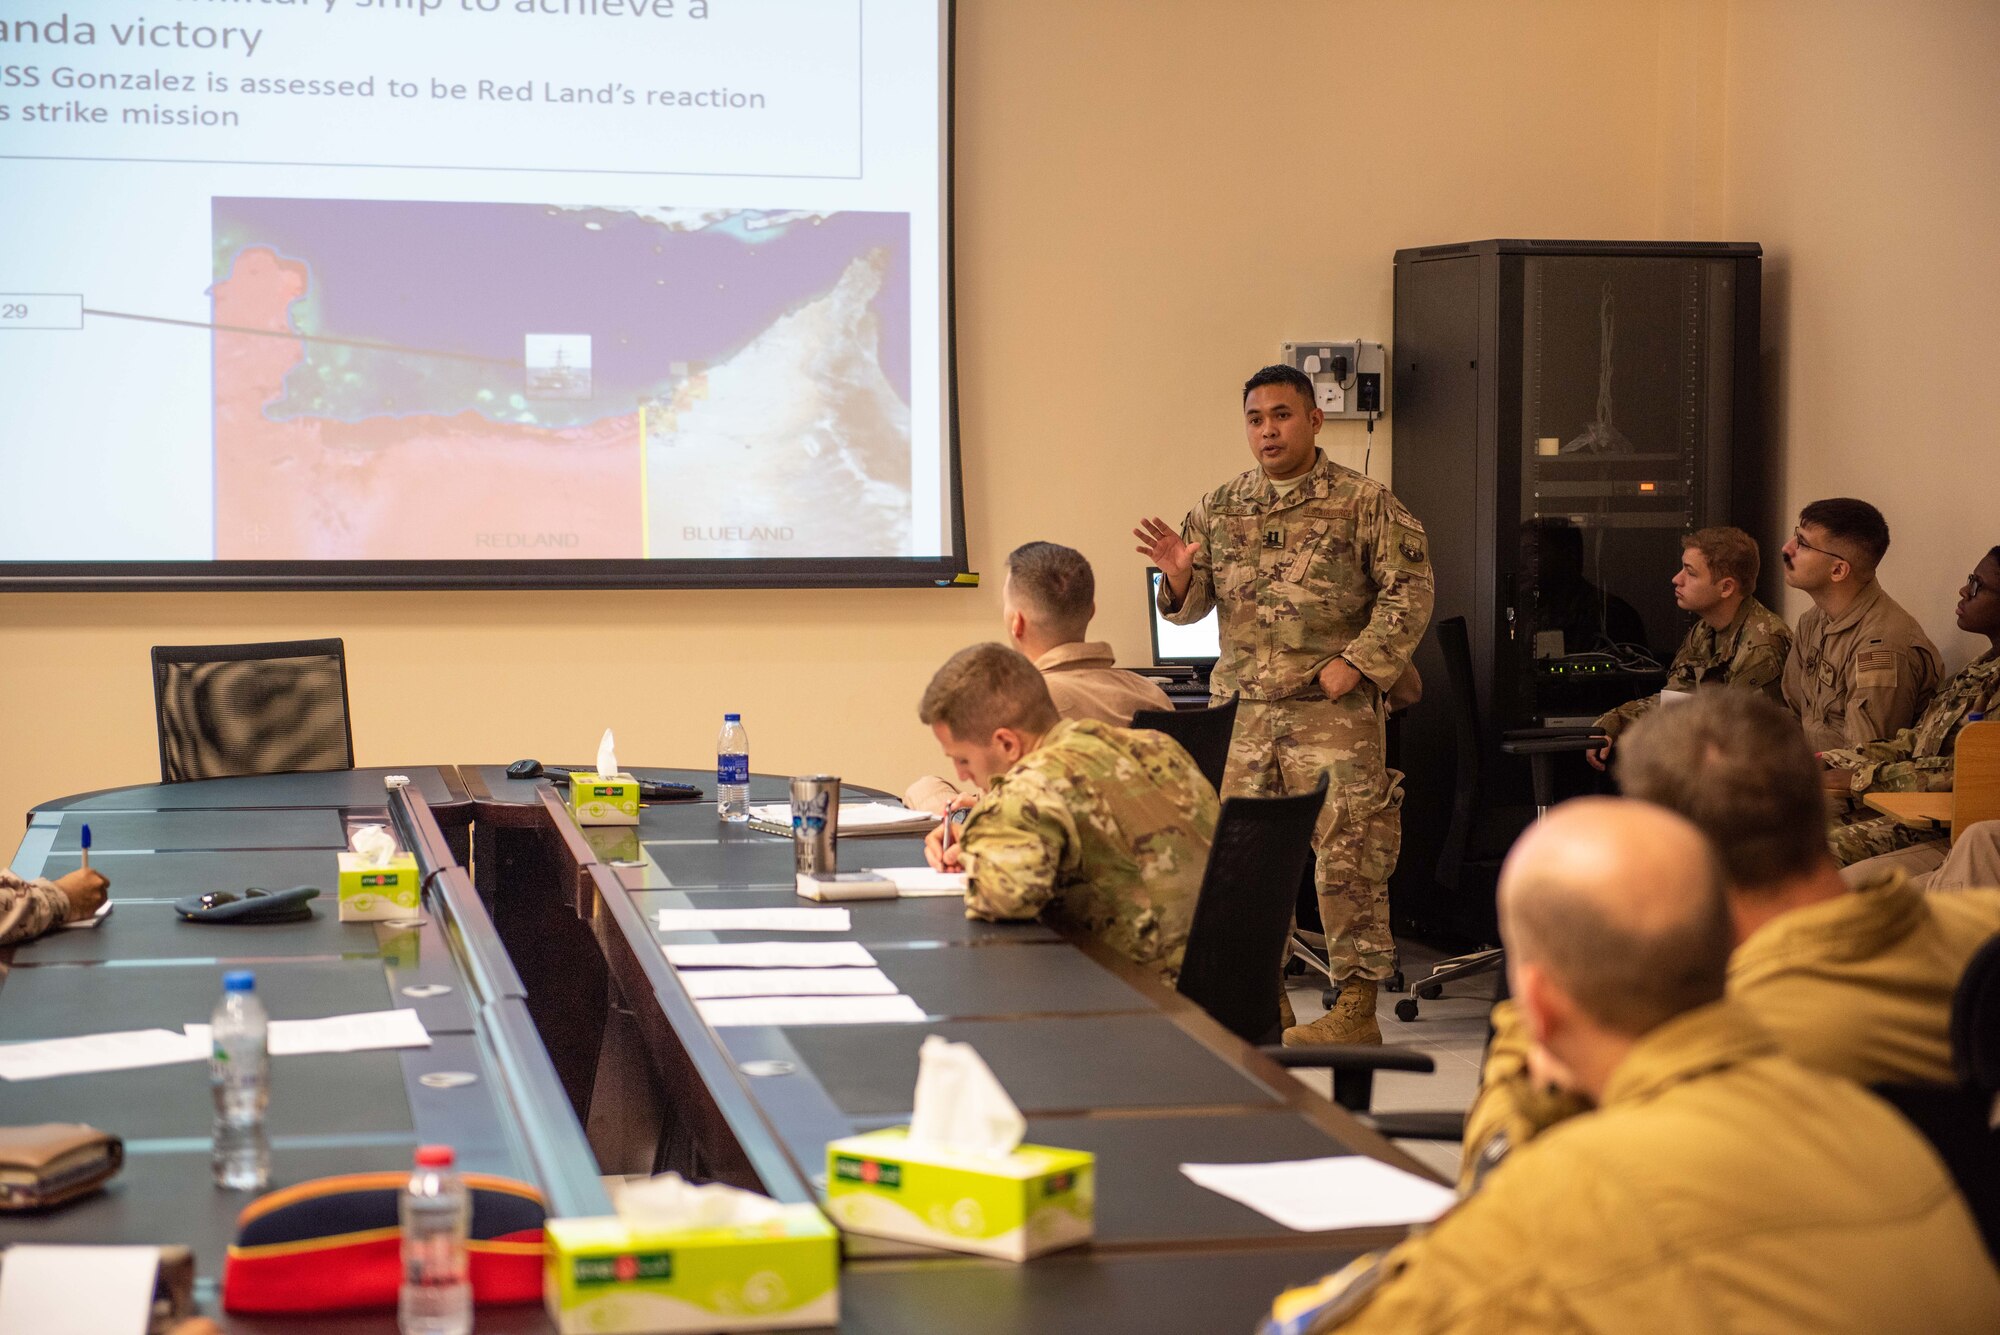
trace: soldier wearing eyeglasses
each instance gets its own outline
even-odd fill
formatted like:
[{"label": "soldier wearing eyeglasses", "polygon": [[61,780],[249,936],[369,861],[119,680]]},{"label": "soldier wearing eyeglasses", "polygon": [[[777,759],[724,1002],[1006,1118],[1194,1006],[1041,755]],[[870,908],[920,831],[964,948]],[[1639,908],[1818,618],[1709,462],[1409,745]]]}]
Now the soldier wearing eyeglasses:
[{"label": "soldier wearing eyeglasses", "polygon": [[1781,551],[1786,583],[1808,594],[1815,605],[1800,617],[1783,675],[1784,700],[1798,716],[1814,752],[1861,746],[1885,739],[1916,722],[1941,680],[1939,651],[1920,625],[1877,582],[1876,569],[1889,547],[1889,529],[1878,509],[1853,497],[1814,501],[1800,512],[1797,528]]}]

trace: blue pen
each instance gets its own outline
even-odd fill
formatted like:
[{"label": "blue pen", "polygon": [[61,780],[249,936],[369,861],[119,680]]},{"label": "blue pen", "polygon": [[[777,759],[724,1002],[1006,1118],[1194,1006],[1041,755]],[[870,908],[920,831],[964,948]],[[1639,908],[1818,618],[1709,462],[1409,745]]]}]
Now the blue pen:
[{"label": "blue pen", "polygon": [[92,838],[90,826],[86,823],[81,826],[80,836],[81,860],[82,868],[87,870],[89,866],[89,851],[92,845]]}]

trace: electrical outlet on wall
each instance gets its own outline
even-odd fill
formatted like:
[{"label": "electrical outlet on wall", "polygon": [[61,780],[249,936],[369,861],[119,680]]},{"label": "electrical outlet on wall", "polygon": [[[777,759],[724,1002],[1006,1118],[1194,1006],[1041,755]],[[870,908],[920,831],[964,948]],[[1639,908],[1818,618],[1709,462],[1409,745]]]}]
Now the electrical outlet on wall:
[{"label": "electrical outlet on wall", "polygon": [[1281,361],[1303,372],[1314,384],[1315,402],[1327,419],[1363,420],[1382,416],[1387,355],[1383,344],[1361,341],[1318,340],[1285,342],[1281,346]]}]

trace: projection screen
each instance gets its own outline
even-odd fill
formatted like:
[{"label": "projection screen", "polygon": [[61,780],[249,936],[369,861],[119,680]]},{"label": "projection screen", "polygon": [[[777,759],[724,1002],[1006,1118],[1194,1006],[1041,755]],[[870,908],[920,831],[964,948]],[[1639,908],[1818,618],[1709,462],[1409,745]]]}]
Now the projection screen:
[{"label": "projection screen", "polygon": [[15,0],[0,14],[0,588],[874,586],[949,582],[965,568],[951,329],[951,0]]}]

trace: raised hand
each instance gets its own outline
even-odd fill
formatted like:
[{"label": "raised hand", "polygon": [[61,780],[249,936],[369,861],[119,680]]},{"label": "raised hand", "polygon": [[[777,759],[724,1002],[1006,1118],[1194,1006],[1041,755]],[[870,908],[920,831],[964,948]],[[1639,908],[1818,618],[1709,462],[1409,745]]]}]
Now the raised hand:
[{"label": "raised hand", "polygon": [[1135,549],[1160,569],[1177,598],[1185,595],[1190,579],[1194,560],[1202,544],[1184,541],[1177,530],[1169,526],[1161,518],[1144,518],[1133,532],[1140,545]]}]

